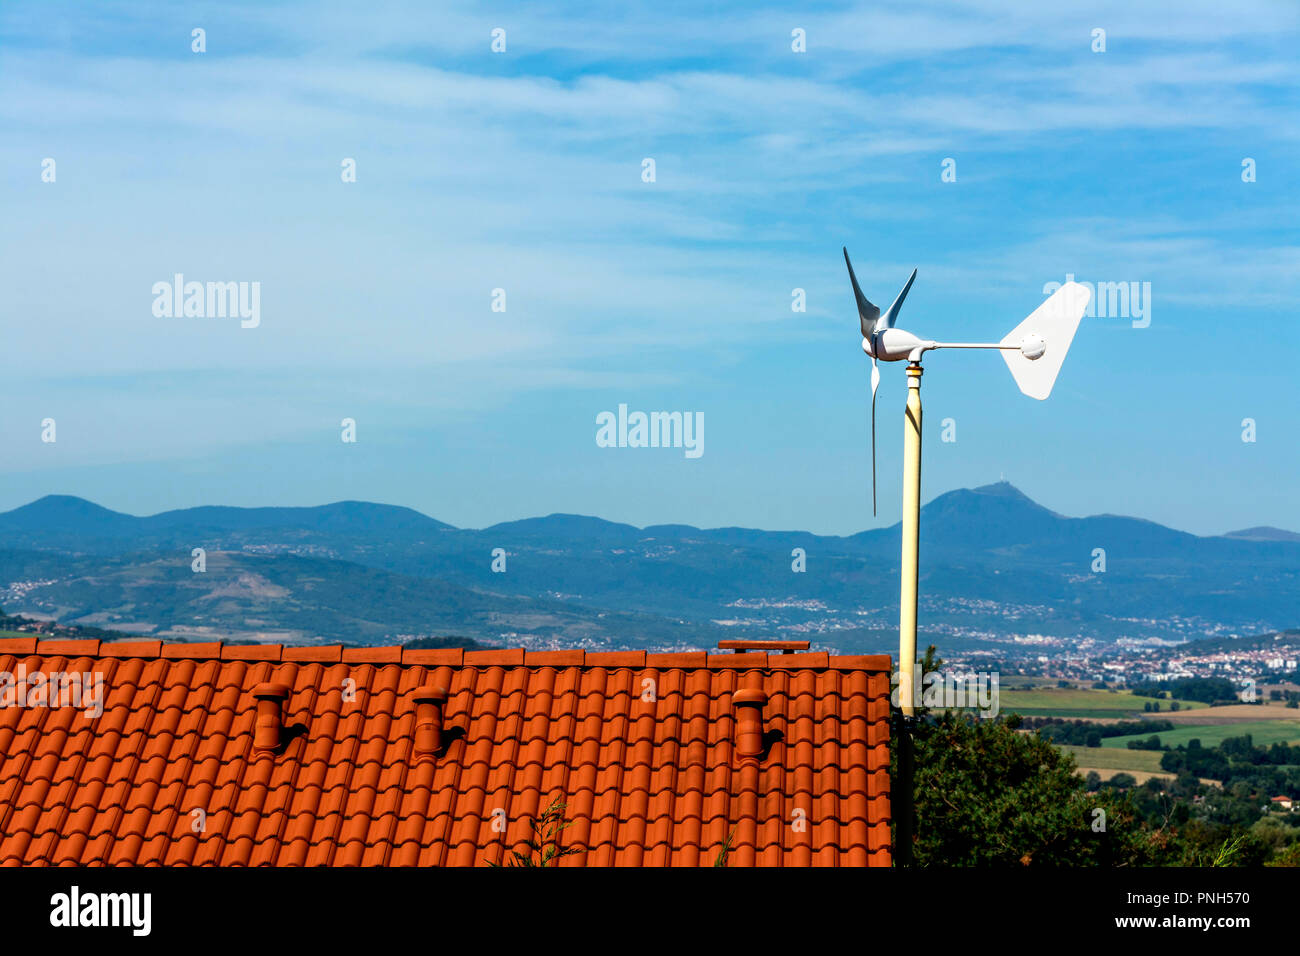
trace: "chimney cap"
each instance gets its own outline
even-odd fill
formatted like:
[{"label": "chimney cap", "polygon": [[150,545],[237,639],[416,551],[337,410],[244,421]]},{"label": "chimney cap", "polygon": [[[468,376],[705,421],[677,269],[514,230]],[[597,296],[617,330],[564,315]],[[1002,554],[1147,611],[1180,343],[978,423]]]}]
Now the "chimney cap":
[{"label": "chimney cap", "polygon": [[415,728],[413,744],[414,753],[421,759],[435,758],[442,746],[443,714],[444,706],[447,695],[447,689],[441,685],[425,684],[416,688],[414,692],[415,710]]},{"label": "chimney cap", "polygon": [[736,691],[733,695],[733,702],[738,706],[757,706],[761,707],[767,703],[769,698],[766,692],[761,689],[755,688],[747,688]]},{"label": "chimney cap", "polygon": [[279,682],[264,682],[257,685],[251,690],[256,702],[256,710],[253,741],[254,751],[261,754],[274,754],[280,751],[282,737],[281,716],[285,700],[289,693],[289,685]]},{"label": "chimney cap", "polygon": [[780,652],[784,654],[791,654],[797,651],[807,651],[810,647],[810,641],[806,640],[723,640],[718,643],[719,650],[730,650],[740,653],[747,651],[755,651]]},{"label": "chimney cap", "polygon": [[417,703],[428,702],[432,702],[437,703],[445,701],[448,695],[448,689],[439,685],[426,684],[416,688],[414,692],[414,699]]},{"label": "chimney cap", "polygon": [[252,691],[253,696],[258,699],[276,699],[283,700],[287,698],[289,694],[289,688],[287,684],[279,682],[264,682],[255,686]]}]

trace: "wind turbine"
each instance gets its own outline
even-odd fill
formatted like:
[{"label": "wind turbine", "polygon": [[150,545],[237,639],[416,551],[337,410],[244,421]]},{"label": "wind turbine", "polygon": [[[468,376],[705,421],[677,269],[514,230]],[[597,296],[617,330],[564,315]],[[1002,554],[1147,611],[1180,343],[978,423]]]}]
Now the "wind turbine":
[{"label": "wind turbine", "polygon": [[1023,394],[1044,401],[1050,394],[1091,296],[1089,288],[1073,281],[1065,283],[997,343],[944,343],[924,339],[895,326],[899,311],[918,273],[915,268],[891,306],[883,313],[863,295],[845,247],[844,254],[859,313],[863,349],[871,359],[873,516],[876,512],[875,403],[880,377],[878,361],[907,361],[908,396],[905,415],[900,604],[899,700],[900,704],[899,791],[894,802],[899,863],[910,863],[912,822],[912,723],[915,712],[915,687],[918,574],[922,405],[920,398],[921,361],[925,352],[940,349],[998,349]]}]

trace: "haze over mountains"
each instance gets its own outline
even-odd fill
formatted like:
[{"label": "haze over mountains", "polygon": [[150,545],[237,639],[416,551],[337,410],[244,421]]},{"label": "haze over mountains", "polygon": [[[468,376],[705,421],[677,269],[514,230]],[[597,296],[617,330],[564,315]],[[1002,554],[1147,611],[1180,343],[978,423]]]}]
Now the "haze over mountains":
[{"label": "haze over mountains", "polygon": [[[843,651],[882,651],[894,646],[897,615],[899,525],[836,538],[802,532],[661,525],[642,529],[589,517],[562,514],[510,522],[479,530],[456,528],[408,508],[352,501],[305,508],[198,507],[141,517],[117,513],[76,497],[49,496],[0,515],[0,604],[5,610],[176,638],[384,643],[413,636],[459,635],[526,646],[671,648],[711,646],[724,637],[800,637]],[[1199,537],[1143,520],[1109,515],[1072,519],[1049,511],[1005,483],[941,494],[922,509],[922,637],[950,650],[989,646],[1003,652],[1025,647],[1024,635],[1182,640],[1283,629],[1300,623],[1300,534],[1259,527],[1216,537]],[[194,548],[206,551],[206,572],[192,571]],[[494,548],[505,550],[505,572],[492,571]],[[802,548],[806,571],[792,569]]]}]

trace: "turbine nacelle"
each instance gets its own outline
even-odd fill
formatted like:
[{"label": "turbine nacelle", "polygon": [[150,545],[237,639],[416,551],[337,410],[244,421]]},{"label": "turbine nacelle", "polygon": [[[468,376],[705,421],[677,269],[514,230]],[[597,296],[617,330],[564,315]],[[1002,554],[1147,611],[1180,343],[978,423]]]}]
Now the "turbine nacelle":
[{"label": "turbine nacelle", "polygon": [[863,350],[870,356],[881,361],[897,361],[908,359],[917,348],[933,347],[936,343],[923,340],[905,330],[896,328],[887,328],[875,333],[870,340],[863,338]]}]

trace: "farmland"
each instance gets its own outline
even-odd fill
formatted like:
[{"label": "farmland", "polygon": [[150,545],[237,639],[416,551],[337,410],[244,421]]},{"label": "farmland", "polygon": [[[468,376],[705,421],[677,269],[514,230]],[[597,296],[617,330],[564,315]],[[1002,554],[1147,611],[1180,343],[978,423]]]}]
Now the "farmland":
[{"label": "farmland", "polygon": [[1058,749],[1075,757],[1076,762],[1081,769],[1094,769],[1098,771],[1161,773],[1160,761],[1162,754],[1156,751],[1121,750],[1105,747],[1083,747],[1067,745],[1058,745]]},{"label": "farmland", "polygon": [[[1000,689],[1000,708],[1003,713],[1015,712],[1025,716],[1046,716],[1091,719],[1115,719],[1133,716],[1149,716],[1143,713],[1143,705],[1152,701],[1148,698],[1139,697],[1126,690],[1108,690],[1074,687],[1063,688],[1041,686],[1022,689]],[[1180,711],[1207,707],[1197,702],[1179,702]],[[1162,717],[1169,709],[1170,701],[1160,701]]]},{"label": "farmland", "polygon": [[[1211,725],[1197,725],[1181,726],[1174,730],[1157,733],[1161,744],[1167,747],[1186,746],[1191,739],[1199,739],[1204,747],[1216,747],[1229,737],[1238,737],[1249,734],[1254,744],[1266,746],[1275,743],[1300,741],[1300,720],[1269,720],[1265,721],[1242,721]],[[1152,734],[1139,734],[1104,739],[1102,749],[1126,750],[1129,740],[1146,740]]]}]

